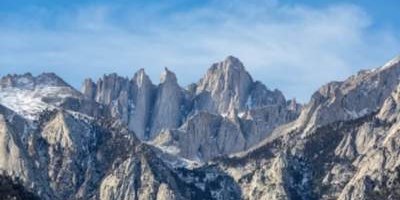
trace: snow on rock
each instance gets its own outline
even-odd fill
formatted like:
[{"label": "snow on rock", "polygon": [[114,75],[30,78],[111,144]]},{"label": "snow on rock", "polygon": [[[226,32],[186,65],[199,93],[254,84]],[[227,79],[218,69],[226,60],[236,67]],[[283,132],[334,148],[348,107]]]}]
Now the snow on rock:
[{"label": "snow on rock", "polygon": [[54,105],[51,104],[44,101],[43,98],[50,98],[61,99],[70,96],[72,92],[70,88],[60,87],[44,87],[42,88],[37,88],[33,90],[29,90],[16,88],[8,88],[0,89],[0,103],[6,107],[14,111],[23,117],[32,120],[36,119],[38,115],[42,112],[47,109],[54,109]]},{"label": "snow on rock", "polygon": [[383,64],[382,69],[388,68],[398,64],[400,63],[400,56],[398,56],[394,58],[388,62],[384,65]]},{"label": "snow on rock", "polygon": [[46,73],[35,77],[30,74],[18,75],[8,75],[0,79],[0,104],[14,111],[23,117],[30,120],[35,120],[43,110],[53,109],[62,102],[63,99],[67,97],[76,97],[81,95],[55,75],[51,73]]}]

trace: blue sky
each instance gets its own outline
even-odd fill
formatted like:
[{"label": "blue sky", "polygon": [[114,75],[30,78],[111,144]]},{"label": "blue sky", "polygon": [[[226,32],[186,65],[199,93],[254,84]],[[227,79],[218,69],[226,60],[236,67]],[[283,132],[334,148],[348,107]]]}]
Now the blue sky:
[{"label": "blue sky", "polygon": [[400,16],[398,12],[400,1],[396,0],[375,1],[371,0],[340,0],[336,1],[318,0],[215,0],[193,1],[175,0],[121,1],[57,0],[0,0],[0,74],[32,72],[34,75],[42,72],[55,72],[78,89],[83,79],[89,77],[96,79],[106,73],[116,72],[121,75],[131,77],[140,68],[144,68],[155,83],[159,82],[159,75],[166,66],[177,74],[180,84],[184,86],[201,78],[211,64],[224,59],[227,55],[233,55],[241,59],[254,78],[263,82],[270,88],[279,88],[289,98],[295,97],[303,102],[307,102],[311,94],[323,84],[333,80],[341,80],[361,70],[380,66],[390,59],[400,54]]}]

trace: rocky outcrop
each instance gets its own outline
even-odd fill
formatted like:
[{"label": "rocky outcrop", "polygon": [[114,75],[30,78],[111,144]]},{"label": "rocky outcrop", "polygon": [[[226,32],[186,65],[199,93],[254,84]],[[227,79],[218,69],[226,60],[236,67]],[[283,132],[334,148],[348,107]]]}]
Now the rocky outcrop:
[{"label": "rocky outcrop", "polygon": [[234,109],[236,109],[240,111],[244,109],[253,84],[252,78],[244,68],[243,64],[236,58],[229,56],[222,62],[213,64],[204,77],[197,85],[196,92],[197,97],[195,104],[196,109],[203,110],[213,113],[217,113],[221,114],[226,113]]},{"label": "rocky outcrop", "polygon": [[123,123],[128,123],[130,111],[135,107],[130,97],[132,94],[131,90],[132,88],[130,82],[127,78],[120,77],[116,74],[109,74],[111,75],[106,75],[96,83],[97,86],[95,100],[100,103],[108,106],[110,111],[111,117],[120,119]]},{"label": "rocky outcrop", "polygon": [[96,99],[97,89],[97,85],[89,78],[90,79],[85,79],[83,85],[81,89],[81,91],[84,96],[89,99]]},{"label": "rocky outcrop", "polygon": [[155,138],[160,132],[164,130],[171,129],[179,127],[184,116],[185,108],[184,100],[184,96],[183,92],[181,88],[178,84],[175,74],[167,69],[166,68],[161,77],[161,82],[157,89],[155,100],[154,109],[153,114],[151,120],[151,129],[149,137],[151,139]]},{"label": "rocky outcrop", "polygon": [[82,92],[87,99],[93,100],[105,106],[109,113],[110,117],[121,120],[124,124],[128,125],[129,129],[135,132],[137,137],[143,140],[148,138],[150,130],[149,125],[154,102],[155,91],[155,87],[145,73],[143,69],[140,69],[134,76],[132,80],[113,74],[103,76],[103,78],[99,79],[96,84],[89,79],[85,81],[82,87]]},{"label": "rocky outcrop", "polygon": [[135,73],[134,77],[132,81],[133,85],[134,97],[135,106],[130,115],[129,120],[128,126],[130,130],[134,131],[139,139],[144,140],[148,138],[150,129],[149,126],[151,122],[151,119],[153,107],[155,92],[155,87],[149,78],[145,73],[144,69],[142,69]]}]

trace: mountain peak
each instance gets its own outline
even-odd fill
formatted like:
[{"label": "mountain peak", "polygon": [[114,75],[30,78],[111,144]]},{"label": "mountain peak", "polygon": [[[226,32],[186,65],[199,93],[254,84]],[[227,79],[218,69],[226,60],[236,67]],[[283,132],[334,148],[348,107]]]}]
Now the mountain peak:
[{"label": "mountain peak", "polygon": [[26,73],[22,75],[12,74],[7,75],[1,78],[0,83],[0,87],[2,88],[13,87],[21,89],[32,89],[36,87],[51,86],[65,87],[69,87],[70,86],[54,73],[43,73],[37,76],[34,76],[30,73]]},{"label": "mountain peak", "polygon": [[242,62],[237,58],[233,56],[228,56],[226,59],[221,62],[213,64],[213,65],[211,68],[211,70],[221,70],[226,72],[230,71],[243,72],[247,73],[247,72]]},{"label": "mountain peak", "polygon": [[238,78],[246,76],[248,78],[252,80],[251,76],[250,75],[246,70],[242,62],[237,58],[233,56],[228,56],[226,59],[220,62],[215,63],[211,66],[207,72],[207,73],[203,79],[203,81],[209,78],[209,77],[222,78],[225,82],[226,83],[233,83],[234,81],[230,79],[234,78]]},{"label": "mountain peak", "polygon": [[[235,108],[239,109],[244,105],[247,98],[250,92],[253,82],[252,78],[248,72],[245,69],[241,61],[233,56],[228,56],[224,61],[213,64],[207,72],[205,76],[201,79],[198,85],[196,92],[198,94],[202,93],[204,94],[209,93],[211,99],[209,104],[203,106],[208,107],[207,110],[213,110],[219,113],[227,113],[230,109]],[[218,102],[217,105],[211,102]]]},{"label": "mountain peak", "polygon": [[229,55],[229,57],[228,55],[224,61],[225,62],[235,64],[239,64],[237,65],[243,66],[243,65],[239,58],[235,57],[231,55]]},{"label": "mountain peak", "polygon": [[86,78],[88,79],[85,79],[81,89],[81,92],[85,95],[83,96],[90,98],[88,99],[93,99],[95,98],[97,86],[91,78]]},{"label": "mountain peak", "polygon": [[0,104],[12,110],[27,119],[32,120],[37,119],[44,110],[52,110],[63,102],[66,97],[81,98],[80,93],[66,83],[59,77],[53,73],[44,73],[37,76],[33,76],[29,73],[21,75],[8,75],[0,79]]},{"label": "mountain peak", "polygon": [[165,66],[164,71],[161,75],[160,79],[160,83],[175,82],[177,82],[176,74],[171,71],[166,67]]},{"label": "mountain peak", "polygon": [[66,82],[54,73],[42,73],[36,77],[36,84],[39,85],[43,85],[60,86],[69,86]]},{"label": "mountain peak", "polygon": [[146,73],[144,69],[145,68],[142,68],[138,70],[135,74],[133,78],[133,81],[135,81],[137,85],[142,85],[147,83],[151,84],[151,80],[150,79]]},{"label": "mountain peak", "polygon": [[136,74],[141,77],[146,76],[147,76],[147,75],[144,68],[140,68],[135,74],[136,76]]}]

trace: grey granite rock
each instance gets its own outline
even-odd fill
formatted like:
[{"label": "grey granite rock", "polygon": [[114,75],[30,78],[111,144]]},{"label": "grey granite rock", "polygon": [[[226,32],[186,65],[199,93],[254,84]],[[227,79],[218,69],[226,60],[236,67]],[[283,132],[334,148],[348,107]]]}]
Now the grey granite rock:
[{"label": "grey granite rock", "polygon": [[[143,69],[138,71],[130,81],[126,78],[120,77],[115,74],[105,76],[95,84],[89,80],[85,81],[82,88],[82,93],[107,107],[113,118],[120,119],[122,123],[127,124],[130,130],[134,131],[139,139],[146,141],[155,140],[154,144],[160,147],[169,144],[175,144],[171,148],[182,148],[181,155],[190,158],[199,157],[193,149],[201,149],[204,144],[197,143],[189,145],[188,141],[193,141],[199,136],[203,138],[205,143],[216,143],[213,147],[207,148],[207,156],[199,156],[206,160],[219,156],[244,150],[250,147],[264,138],[276,127],[280,125],[296,119],[302,107],[295,102],[287,102],[283,94],[278,90],[271,91],[259,81],[254,81],[241,62],[237,58],[230,56],[223,61],[213,64],[202,79],[196,84],[191,84],[185,89],[179,86],[175,74],[167,69],[163,72],[159,85],[154,86]],[[207,116],[218,115],[221,120],[230,121],[230,128],[224,126],[199,128],[204,125],[192,123],[201,121],[192,120],[200,117],[204,119],[204,115],[198,115],[199,112],[206,112],[212,114]],[[180,140],[167,142],[157,138],[161,133],[184,134],[171,139],[180,138]],[[208,137],[208,129],[218,129],[213,131],[218,133],[215,139]],[[188,122],[199,129],[184,130]],[[228,114],[237,120],[228,120]],[[241,140],[237,145],[235,140]],[[226,133],[221,133],[224,128]],[[162,134],[160,138],[166,137]]]},{"label": "grey granite rock", "polygon": [[174,73],[165,68],[165,70],[161,76],[160,84],[159,84],[155,98],[155,102],[151,120],[151,127],[150,132],[149,139],[153,139],[162,131],[167,129],[171,129],[179,127],[183,118],[184,106],[183,108],[184,96],[183,92],[177,81],[177,79]]}]

